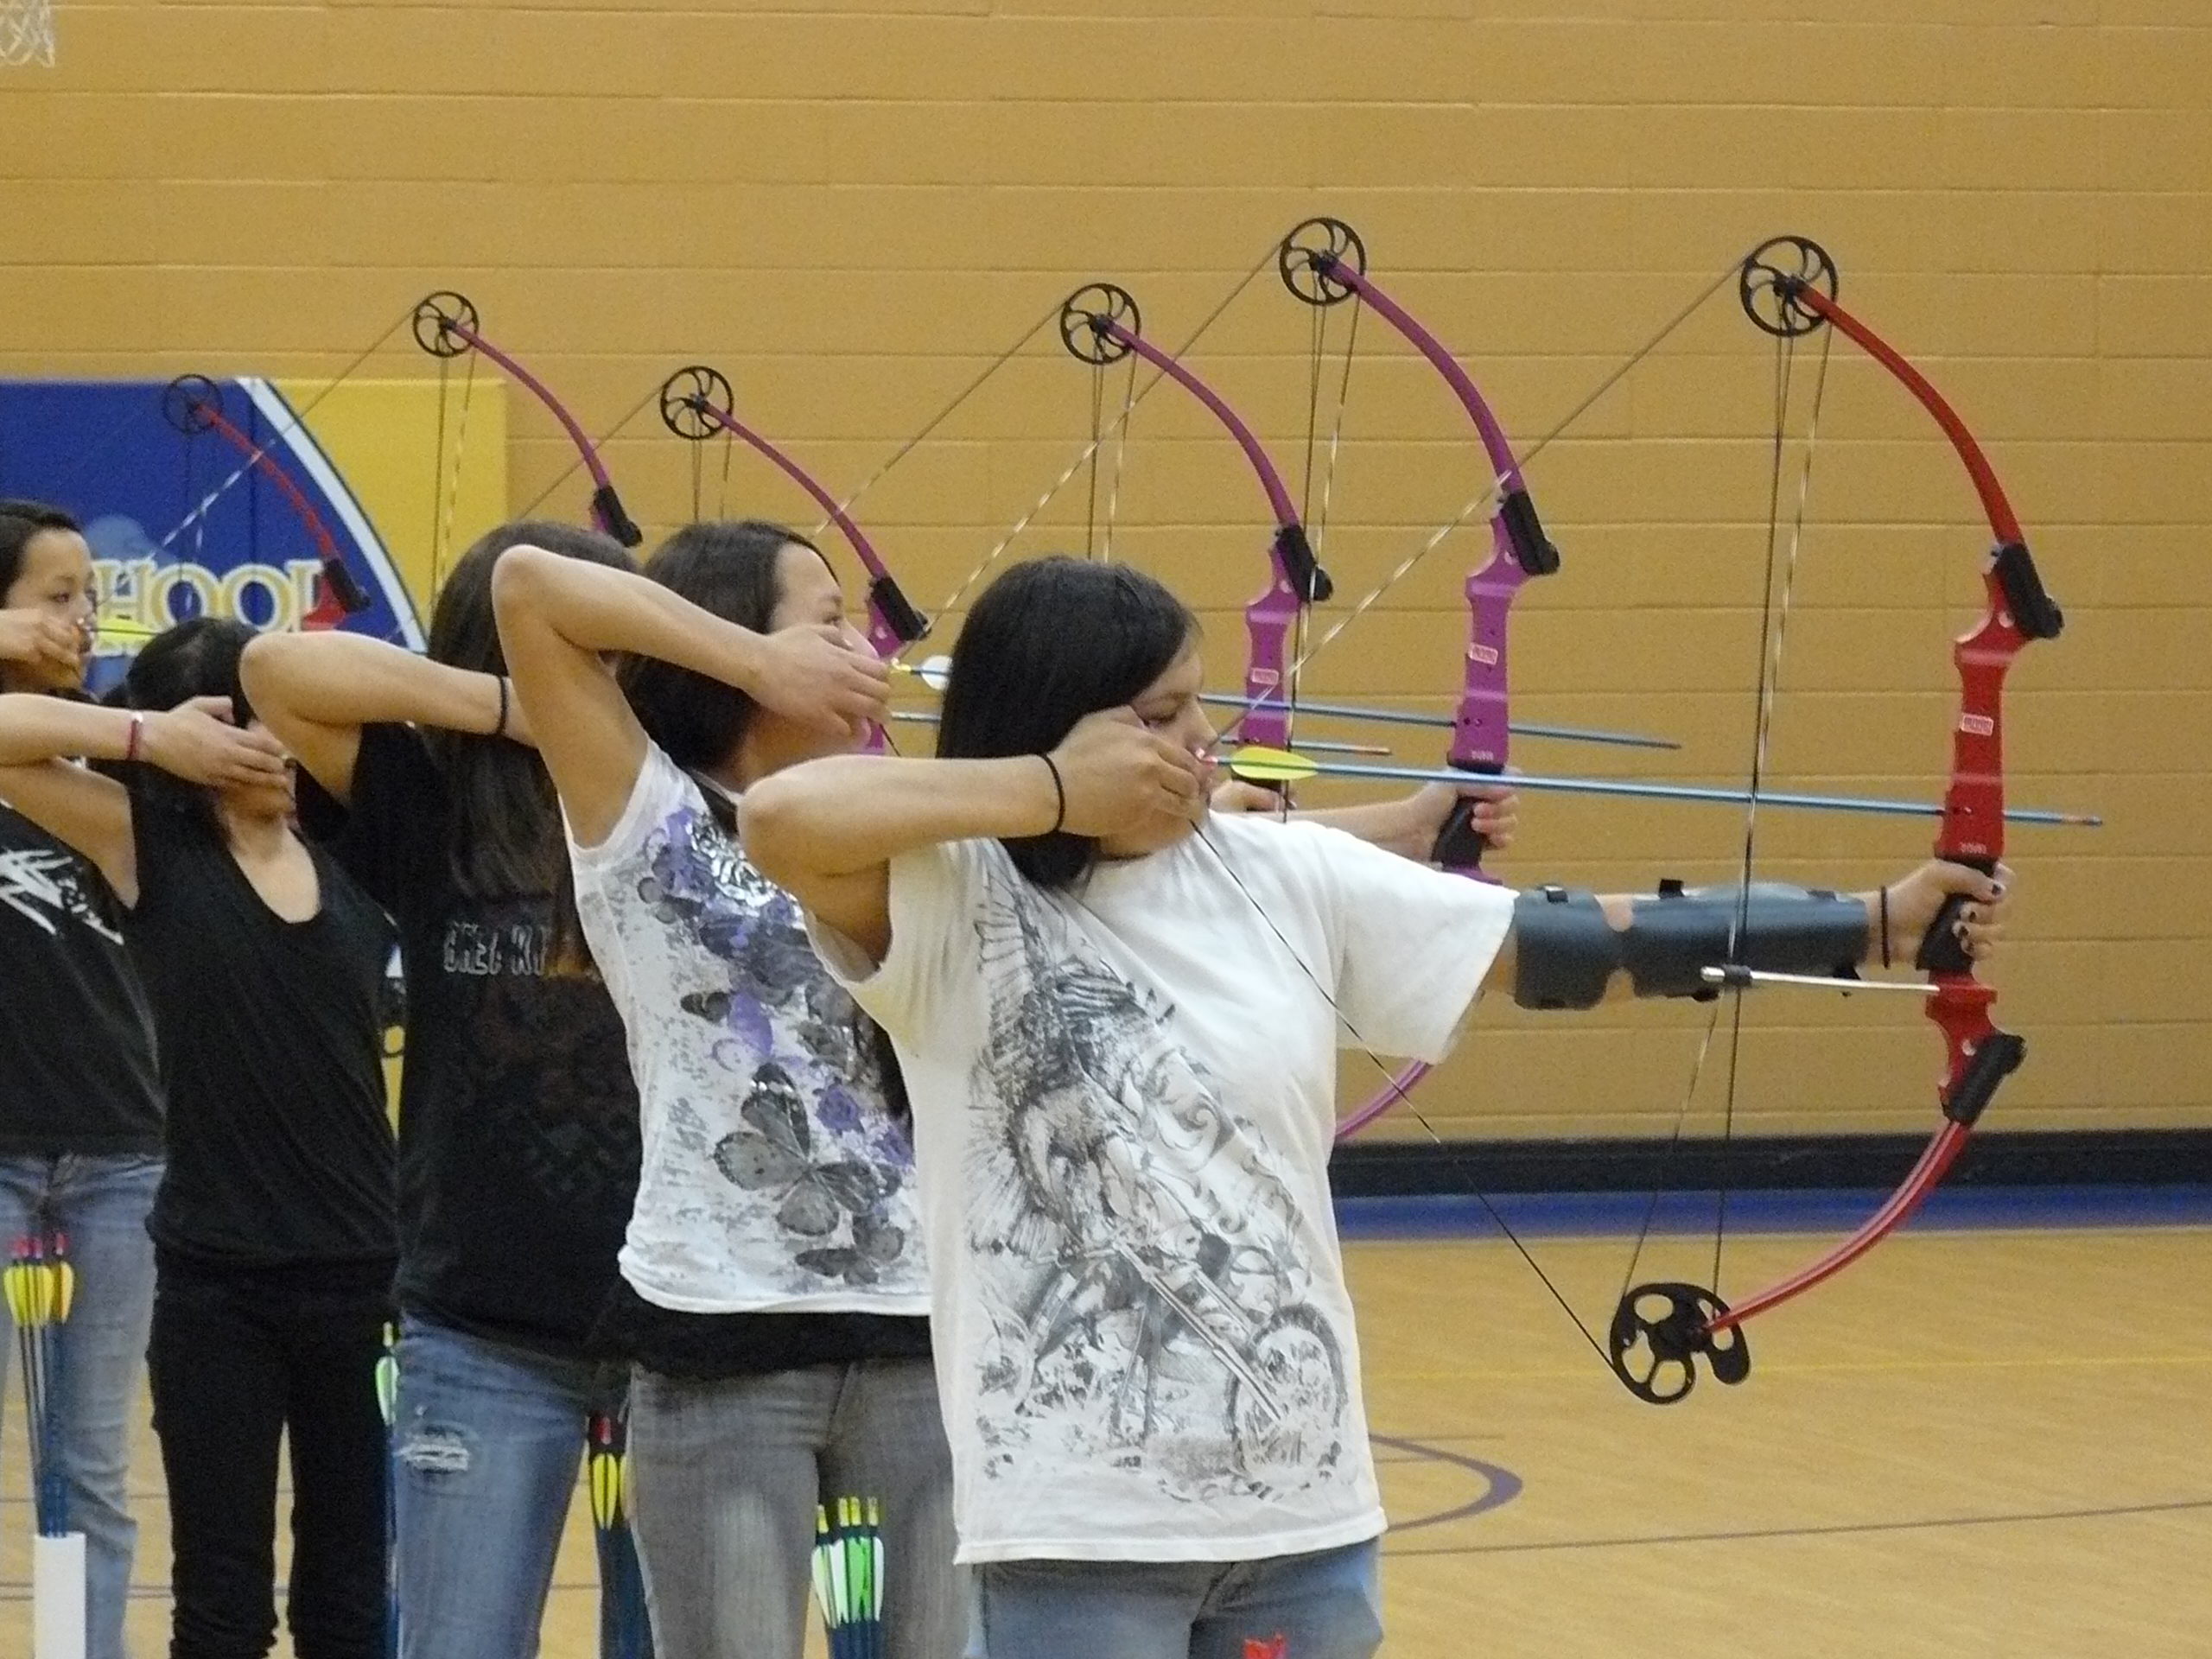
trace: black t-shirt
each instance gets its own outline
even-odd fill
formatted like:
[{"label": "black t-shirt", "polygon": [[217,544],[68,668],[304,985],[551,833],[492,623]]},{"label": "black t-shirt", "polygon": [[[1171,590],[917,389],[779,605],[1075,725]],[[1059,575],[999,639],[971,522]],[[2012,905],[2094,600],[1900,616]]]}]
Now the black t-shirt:
[{"label": "black t-shirt", "polygon": [[399,1111],[401,1302],[409,1311],[466,1332],[567,1357],[579,1356],[616,1279],[616,1260],[636,1192],[640,1160],[638,1106],[620,1016],[595,979],[544,973],[553,915],[550,894],[486,900],[466,898],[455,886],[448,853],[452,808],[444,780],[418,733],[402,725],[363,728],[349,810],[302,779],[302,821],[398,921],[407,983],[407,1039]]},{"label": "black t-shirt", "polygon": [[390,923],[326,854],[313,851],[321,899],[315,916],[293,924],[269,909],[213,826],[133,788],[139,899],[124,918],[124,934],[154,1007],[168,1113],[168,1167],[148,1226],[158,1247],[196,1260],[249,1268],[391,1261],[394,1255],[394,1154],[381,1065],[380,985],[392,942]]},{"label": "black t-shirt", "polygon": [[0,805],[0,1155],[158,1154],[162,1147],[162,1109],[150,1009],[123,939],[121,906],[96,868],[3,804]]}]

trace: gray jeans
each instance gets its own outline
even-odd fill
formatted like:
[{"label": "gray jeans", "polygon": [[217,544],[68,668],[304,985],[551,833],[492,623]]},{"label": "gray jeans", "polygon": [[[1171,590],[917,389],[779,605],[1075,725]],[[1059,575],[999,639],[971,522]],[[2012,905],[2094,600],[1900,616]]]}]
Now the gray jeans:
[{"label": "gray jeans", "polygon": [[841,1496],[870,1496],[881,1503],[885,1562],[884,1616],[887,1659],[959,1659],[966,1637],[965,1593],[955,1573],[950,1461],[930,1361],[905,1358],[821,1366],[711,1382],[689,1382],[638,1370],[630,1395],[628,1468],[632,1521],[658,1659],[800,1659],[817,1507]]}]

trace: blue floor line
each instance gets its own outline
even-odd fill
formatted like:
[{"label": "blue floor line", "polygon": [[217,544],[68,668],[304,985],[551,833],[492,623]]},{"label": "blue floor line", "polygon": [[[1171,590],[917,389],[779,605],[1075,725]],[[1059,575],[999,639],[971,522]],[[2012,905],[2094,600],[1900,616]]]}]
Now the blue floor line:
[{"label": "blue floor line", "polygon": [[[2212,1224],[2212,1184],[1939,1187],[1910,1225],[1922,1230],[2042,1228],[2145,1227]],[[1433,1238],[1500,1236],[1482,1200],[1471,1194],[1339,1198],[1335,1204],[1339,1232],[1347,1238]],[[1745,1233],[1847,1233],[1878,1209],[1890,1192],[1880,1188],[1732,1192],[1726,1201],[1728,1228]],[[1500,1194],[1489,1201],[1516,1233],[1533,1236],[1634,1234],[1653,1202],[1650,1192]],[[1719,1196],[1710,1191],[1661,1193],[1651,1225],[1654,1234],[1710,1234],[1714,1226]]]}]

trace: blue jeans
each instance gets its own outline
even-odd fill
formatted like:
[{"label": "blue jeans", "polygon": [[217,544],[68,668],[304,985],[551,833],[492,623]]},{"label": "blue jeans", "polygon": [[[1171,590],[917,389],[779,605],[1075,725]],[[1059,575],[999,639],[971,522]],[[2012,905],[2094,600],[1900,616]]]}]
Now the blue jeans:
[{"label": "blue jeans", "polygon": [[[0,1158],[0,1253],[12,1249],[16,1238],[42,1230],[65,1234],[75,1271],[76,1300],[59,1334],[59,1459],[67,1488],[68,1525],[86,1536],[87,1659],[124,1659],[124,1630],[137,1527],[126,1510],[130,1422],[146,1352],[154,1288],[153,1249],[145,1225],[163,1166],[154,1155],[17,1154]],[[14,1330],[0,1304],[7,1338],[0,1343],[0,1401],[5,1398]]]},{"label": "blue jeans", "polygon": [[950,1465],[931,1361],[922,1358],[826,1364],[715,1382],[681,1382],[640,1369],[633,1377],[630,1430],[635,1527],[661,1659],[800,1659],[817,1505],[841,1496],[874,1497],[881,1505],[885,1565],[884,1619],[887,1659],[958,1659],[967,1618],[955,1568]]},{"label": "blue jeans", "polygon": [[[396,1573],[402,1659],[530,1659],[538,1652],[540,1626],[592,1414],[622,1410],[625,1377],[621,1367],[560,1359],[410,1317],[402,1325],[394,1432]],[[632,1631],[629,1651],[650,1653],[638,1591],[609,1594],[602,1571],[601,1652],[611,1659],[625,1648],[618,1626]],[[623,1557],[629,1550],[626,1529],[609,1541]],[[634,1570],[617,1574],[634,1587]]]},{"label": "blue jeans", "polygon": [[983,1564],[972,1568],[972,1618],[967,1659],[1369,1659],[1382,1642],[1376,1541],[1332,1549],[1243,1562],[1104,1562],[1036,1560]]}]

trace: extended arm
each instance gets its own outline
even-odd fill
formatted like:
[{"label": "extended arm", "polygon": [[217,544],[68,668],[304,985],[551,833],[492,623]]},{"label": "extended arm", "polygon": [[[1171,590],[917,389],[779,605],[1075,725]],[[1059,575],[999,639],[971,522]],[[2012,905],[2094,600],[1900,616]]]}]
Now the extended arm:
[{"label": "extended arm", "polygon": [[1513,929],[1485,978],[1484,989],[1506,988],[1524,1007],[1580,1009],[1631,996],[1675,996],[1707,993],[1702,970],[1735,963],[1769,971],[1823,976],[1848,976],[1862,966],[1910,963],[1949,897],[1961,894],[1970,901],[1961,924],[1961,942],[1976,960],[1989,954],[2002,938],[2006,872],[1993,877],[1957,864],[1929,860],[1881,889],[1856,894],[1755,883],[1747,897],[1738,887],[1687,891],[1675,887],[1654,895],[1602,895],[1543,887],[1518,896]]}]

